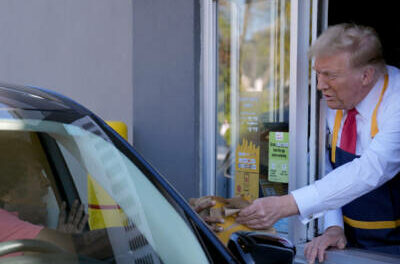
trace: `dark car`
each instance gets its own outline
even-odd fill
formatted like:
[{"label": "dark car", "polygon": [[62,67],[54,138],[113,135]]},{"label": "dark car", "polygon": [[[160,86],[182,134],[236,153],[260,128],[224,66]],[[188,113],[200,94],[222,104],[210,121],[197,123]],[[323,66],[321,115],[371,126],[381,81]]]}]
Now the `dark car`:
[{"label": "dark car", "polygon": [[[260,233],[234,233],[227,249],[175,189],[128,143],[101,119],[79,104],[59,94],[39,88],[0,84],[0,256],[0,263],[174,263],[291,263],[295,248],[287,241],[279,237]],[[90,217],[82,232],[70,234],[57,230],[64,201],[68,214],[76,200],[84,206],[84,210]],[[24,236],[15,223],[41,230],[38,235]],[[47,232],[52,235],[41,236]]]}]

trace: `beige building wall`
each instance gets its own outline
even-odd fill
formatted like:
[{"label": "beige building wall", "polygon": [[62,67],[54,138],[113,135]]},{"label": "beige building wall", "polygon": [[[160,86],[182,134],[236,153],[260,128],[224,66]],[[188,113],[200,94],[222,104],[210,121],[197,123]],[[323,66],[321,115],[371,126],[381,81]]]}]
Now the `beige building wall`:
[{"label": "beige building wall", "polygon": [[122,120],[128,125],[128,136],[132,142],[133,111],[132,56],[132,26],[133,0],[0,0],[0,80],[4,82],[37,86],[59,92],[73,99],[87,107],[106,120]]}]

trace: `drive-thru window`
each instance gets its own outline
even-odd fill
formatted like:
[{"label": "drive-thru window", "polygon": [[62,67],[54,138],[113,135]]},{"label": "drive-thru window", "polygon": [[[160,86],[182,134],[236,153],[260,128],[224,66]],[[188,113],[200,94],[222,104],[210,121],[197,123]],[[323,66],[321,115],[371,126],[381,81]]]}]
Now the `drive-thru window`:
[{"label": "drive-thru window", "polygon": [[[243,193],[253,198],[286,194],[290,191],[312,183],[324,175],[325,151],[326,137],[324,103],[316,89],[316,77],[312,69],[312,62],[306,57],[309,46],[325,28],[332,24],[347,22],[352,22],[375,27],[381,37],[388,64],[398,66],[399,55],[396,41],[388,28],[393,20],[387,7],[378,7],[375,1],[341,1],[257,0],[203,0],[202,20],[203,101],[202,110],[203,167],[202,186],[202,194],[214,194],[225,197],[231,197]],[[299,246],[298,254],[302,254],[302,245],[322,232],[323,224],[321,218],[305,226],[295,217],[279,220],[274,227],[282,235],[287,236]],[[340,252],[331,253],[326,263],[330,261],[344,263],[395,263],[395,261],[371,252],[348,250]]]}]

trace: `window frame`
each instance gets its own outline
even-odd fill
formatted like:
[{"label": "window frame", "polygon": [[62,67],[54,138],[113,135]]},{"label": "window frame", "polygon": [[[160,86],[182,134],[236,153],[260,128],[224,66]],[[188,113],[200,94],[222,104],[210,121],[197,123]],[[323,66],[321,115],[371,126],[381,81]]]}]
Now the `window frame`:
[{"label": "window frame", "polygon": [[[309,96],[308,92],[309,78],[309,60],[307,56],[310,32],[309,26],[310,16],[310,1],[291,0],[290,37],[290,77],[289,110],[289,191],[305,186],[309,183],[308,153],[308,112]],[[217,0],[201,0],[202,12],[201,21],[202,25],[201,66],[201,78],[200,119],[200,150],[201,164],[200,195],[215,195],[216,189],[216,131],[217,102],[216,98],[217,88],[217,27]],[[307,238],[307,228],[297,218],[293,217],[289,219],[289,238],[295,243],[305,242]]]}]

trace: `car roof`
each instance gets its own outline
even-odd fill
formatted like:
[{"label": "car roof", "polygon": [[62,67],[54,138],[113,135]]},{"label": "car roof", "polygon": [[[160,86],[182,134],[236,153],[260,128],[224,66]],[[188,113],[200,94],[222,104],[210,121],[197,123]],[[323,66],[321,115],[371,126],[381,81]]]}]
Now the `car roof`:
[{"label": "car roof", "polygon": [[78,112],[81,114],[88,114],[89,111],[77,103],[70,99],[55,92],[38,87],[18,85],[5,83],[0,82],[0,109],[17,109],[28,110],[51,111],[57,111]]}]

